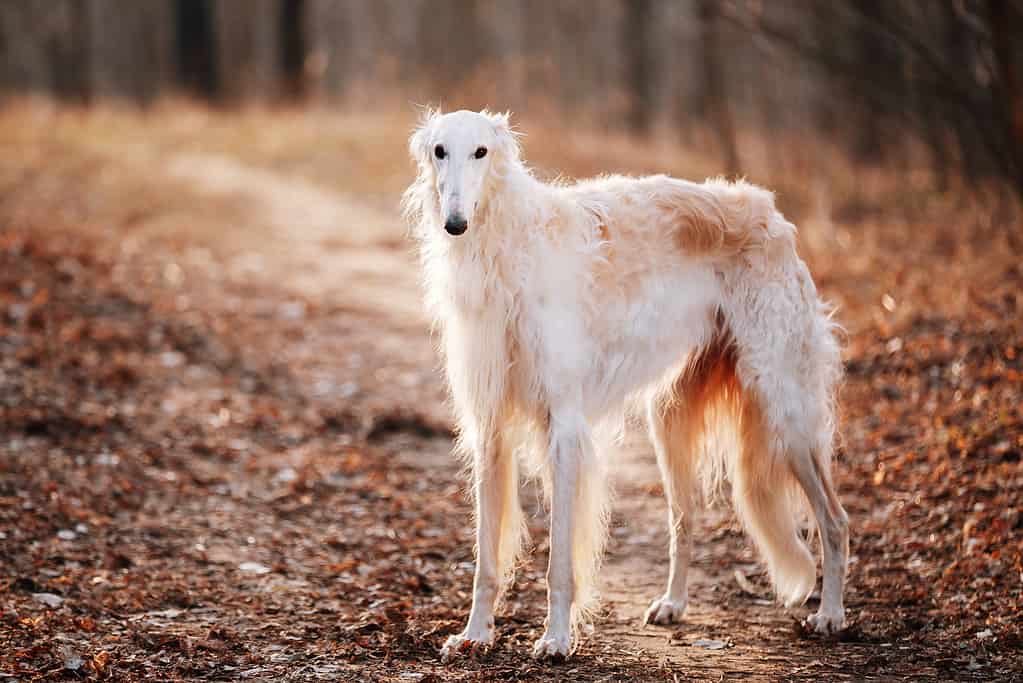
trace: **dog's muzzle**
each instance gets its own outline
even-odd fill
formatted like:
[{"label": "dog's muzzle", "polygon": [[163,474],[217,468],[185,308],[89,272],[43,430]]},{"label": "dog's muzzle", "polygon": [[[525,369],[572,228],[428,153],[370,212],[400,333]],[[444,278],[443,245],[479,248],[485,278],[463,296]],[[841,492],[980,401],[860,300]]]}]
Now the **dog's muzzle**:
[{"label": "dog's muzzle", "polygon": [[448,218],[445,223],[444,227],[447,233],[451,235],[456,236],[463,234],[467,230],[468,224],[466,219],[459,215],[455,215]]}]

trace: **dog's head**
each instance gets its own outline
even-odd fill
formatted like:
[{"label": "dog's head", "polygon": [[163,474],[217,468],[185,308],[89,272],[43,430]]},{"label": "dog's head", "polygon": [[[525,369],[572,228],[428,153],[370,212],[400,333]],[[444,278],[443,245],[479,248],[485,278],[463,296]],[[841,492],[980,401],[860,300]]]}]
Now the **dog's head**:
[{"label": "dog's head", "polygon": [[508,164],[517,161],[519,151],[516,136],[509,124],[508,114],[495,114],[462,110],[447,114],[428,111],[410,138],[409,150],[418,167],[418,178],[407,200],[414,199],[423,218],[434,218],[450,236],[459,236],[467,231],[497,185],[503,177]]}]

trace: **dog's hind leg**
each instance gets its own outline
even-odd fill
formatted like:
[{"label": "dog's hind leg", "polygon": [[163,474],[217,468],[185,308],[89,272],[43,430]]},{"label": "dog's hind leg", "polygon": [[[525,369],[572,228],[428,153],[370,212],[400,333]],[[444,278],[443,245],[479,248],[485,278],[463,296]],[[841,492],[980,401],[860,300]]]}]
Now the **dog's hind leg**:
[{"label": "dog's hind leg", "polygon": [[831,484],[830,469],[833,418],[829,396],[833,372],[830,339],[806,340],[801,357],[794,350],[773,358],[748,358],[747,402],[743,418],[743,447],[733,473],[733,492],[737,513],[763,553],[779,597],[789,606],[804,603],[816,584],[816,564],[799,531],[799,519],[807,501],[816,520],[823,551],[823,587],[820,611],[808,619],[809,626],[821,633],[837,632],[844,627],[843,591],[848,553],[848,519]]},{"label": "dog's hind leg", "polygon": [[494,636],[494,606],[505,579],[512,571],[523,533],[523,524],[518,499],[517,465],[514,454],[505,449],[500,436],[494,436],[473,448],[473,480],[477,534],[475,570],[472,605],[467,625],[461,633],[449,637],[440,653],[445,662],[462,650],[486,647],[492,644]]},{"label": "dog's hind leg", "polygon": [[804,450],[792,457],[792,470],[807,497],[817,521],[821,540],[823,560],[823,574],[821,602],[818,612],[807,617],[807,624],[820,633],[836,633],[845,627],[845,614],[843,596],[849,545],[848,518],[835,492],[832,484],[821,461],[813,451]]},{"label": "dog's hind leg", "polygon": [[692,536],[696,498],[695,491],[696,475],[695,468],[697,427],[691,406],[685,403],[687,397],[683,396],[677,402],[656,397],[651,398],[648,405],[648,429],[662,476],[663,486],[668,508],[669,539],[669,576],[665,594],[654,600],[645,614],[645,623],[667,624],[680,622],[688,604],[687,576],[692,546]]},{"label": "dog's hind leg", "polygon": [[[840,352],[834,329],[805,265],[797,258],[790,238],[775,241],[763,254],[763,260],[747,262],[747,267],[731,273],[731,292],[725,302],[725,314],[738,354],[736,367],[746,400],[742,421],[743,447],[733,471],[733,496],[738,514],[763,554],[778,595],[788,605],[802,604],[816,585],[816,564],[801,536],[798,523],[807,501],[816,519],[823,549],[824,587],[820,612],[809,620],[813,628],[824,633],[840,629],[845,621],[842,600],[848,540],[847,518],[831,485],[830,464],[834,427],[834,391],[841,374]],[[779,215],[772,218],[771,229],[782,235],[790,232]]]}]

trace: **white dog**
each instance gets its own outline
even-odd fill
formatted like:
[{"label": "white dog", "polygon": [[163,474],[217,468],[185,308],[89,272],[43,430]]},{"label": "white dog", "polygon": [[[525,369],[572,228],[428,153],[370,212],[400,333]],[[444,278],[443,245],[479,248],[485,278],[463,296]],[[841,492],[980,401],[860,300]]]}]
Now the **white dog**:
[{"label": "white dog", "polygon": [[477,537],[473,601],[467,627],[444,644],[442,657],[493,643],[495,602],[513,571],[525,529],[518,501],[518,456],[530,456],[543,476],[551,507],[547,630],[535,644],[534,657],[567,656],[577,627],[593,604],[595,579],[605,535],[607,499],[602,425],[615,422],[630,397],[645,401],[650,436],[663,474],[671,535],[668,590],[649,607],[647,621],[664,624],[678,621],[685,611],[693,511],[703,492],[727,475],[738,515],[764,555],[778,596],[788,604],[803,603],[816,585],[816,564],[800,533],[801,514],[807,501],[819,528],[823,554],[823,589],[820,610],[807,621],[818,632],[834,632],[844,626],[843,592],[848,550],[847,518],[832,486],[833,392],[840,373],[839,350],[827,312],[794,245],[795,228],[775,209],[771,193],[743,182],[710,181],[696,184],[663,176],[636,178],[609,176],[568,185],[539,182],[520,159],[518,142],[506,115],[461,111],[449,114],[429,112],[409,141],[419,175],[405,194],[404,205],[420,247],[428,304],[440,328],[462,450],[472,467]]}]

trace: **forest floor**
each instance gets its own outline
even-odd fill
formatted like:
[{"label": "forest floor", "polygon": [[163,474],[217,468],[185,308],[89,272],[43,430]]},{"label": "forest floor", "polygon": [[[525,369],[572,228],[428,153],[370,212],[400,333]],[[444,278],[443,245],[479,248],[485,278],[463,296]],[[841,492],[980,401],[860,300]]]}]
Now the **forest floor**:
[{"label": "forest floor", "polygon": [[[397,197],[413,172],[403,152],[409,119],[318,113],[76,112],[30,105],[0,113],[0,604],[0,680],[474,681],[479,680],[1023,680],[1023,308],[1020,213],[1006,200],[935,197],[881,178],[858,180],[862,191],[826,197],[779,196],[779,204],[801,222],[804,254],[847,331],[837,484],[852,526],[848,631],[833,640],[806,635],[797,625],[815,604],[788,610],[773,604],[762,567],[727,509],[711,509],[697,527],[689,613],[677,627],[643,627],[640,617],[666,576],[665,514],[657,473],[647,449],[630,448],[615,469],[618,497],[603,580],[604,609],[572,658],[560,665],[534,662],[528,652],[544,621],[544,510],[531,484],[524,497],[535,544],[499,614],[497,643],[490,653],[442,665],[436,652],[446,637],[461,628],[470,604],[473,535],[463,477],[450,453],[451,428],[436,354],[419,303],[415,263],[397,212]],[[606,136],[562,138],[538,127],[525,146],[542,167],[582,175],[604,170],[703,172],[660,149]]]}]

